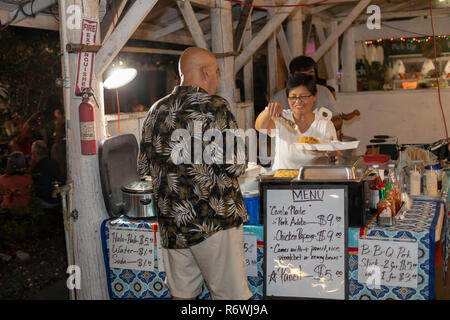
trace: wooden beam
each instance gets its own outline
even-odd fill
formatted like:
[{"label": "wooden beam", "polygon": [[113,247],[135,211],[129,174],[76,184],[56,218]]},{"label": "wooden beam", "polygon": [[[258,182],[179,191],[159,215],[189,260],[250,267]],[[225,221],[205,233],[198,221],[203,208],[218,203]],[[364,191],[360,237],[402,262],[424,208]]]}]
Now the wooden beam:
[{"label": "wooden beam", "polygon": [[133,34],[157,2],[157,0],[136,0],[134,4],[129,9],[119,24],[106,41],[96,55],[95,60],[95,75],[99,78],[116,56],[121,49]]},{"label": "wooden beam", "polygon": [[[312,22],[313,23],[315,27],[315,31],[320,45],[324,44],[326,40],[325,31],[324,25],[323,24],[321,20],[317,17],[313,17]],[[331,67],[331,63],[330,54],[326,53],[323,58],[325,63],[324,63],[327,75],[327,79],[329,79],[333,78],[333,71]]]},{"label": "wooden beam", "polygon": [[157,38],[155,34],[160,28],[159,26],[147,23],[142,23],[140,27],[134,33],[131,38],[134,39],[150,41],[167,42],[167,43],[180,44],[194,47],[195,43],[191,35],[188,31],[182,30],[177,31]]},{"label": "wooden beam", "polygon": [[[267,69],[269,88],[269,96],[271,100],[277,91],[278,73],[277,43],[276,32],[269,36],[267,43]],[[275,9],[269,7],[268,12],[268,18],[270,19],[275,16]]]},{"label": "wooden beam", "polygon": [[327,39],[324,44],[321,45],[317,50],[311,57],[316,61],[318,61],[331,47],[338,39],[348,28],[352,23],[370,3],[372,0],[361,0],[354,8],[346,19],[340,23],[338,27]]},{"label": "wooden beam", "polygon": [[[138,47],[124,46],[119,52],[138,53],[163,54],[174,55],[181,55],[183,51],[177,50],[164,49],[154,48],[142,47]],[[98,52],[102,46],[98,45],[91,45],[71,44],[67,44],[66,46],[68,53],[91,52]]]},{"label": "wooden beam", "polygon": [[[328,0],[326,3],[327,5],[332,4],[336,4],[334,5],[341,4],[349,4],[360,1],[358,0]],[[265,1],[266,0],[255,0],[254,5],[262,6],[267,5]],[[285,0],[275,0],[275,4],[278,5],[288,5],[288,2]],[[308,0],[304,2],[305,5],[309,5],[314,4],[318,2],[318,0]]]},{"label": "wooden beam", "polygon": [[[59,26],[58,22],[53,15],[49,14],[40,13],[34,18],[27,18],[20,21],[16,23],[12,23],[11,26],[31,28],[47,30],[52,30],[59,31]],[[0,19],[4,24],[9,18],[9,11],[4,10],[0,10]]]},{"label": "wooden beam", "polygon": [[215,0],[191,0],[191,2],[193,5],[205,8],[215,8],[216,6]]},{"label": "wooden beam", "polygon": [[[411,18],[421,16],[425,17],[430,15],[430,9],[426,9],[424,10],[413,10],[407,11],[381,12],[381,20],[385,20],[397,18]],[[450,13],[450,8],[444,8],[442,9],[433,9],[433,17],[442,16],[448,16]],[[356,20],[359,21],[366,21],[369,16],[370,15],[364,14]],[[345,19],[345,16],[336,16],[336,20],[340,21]]]},{"label": "wooden beam", "polygon": [[250,20],[252,13],[253,9],[252,5],[254,0],[245,0],[246,5],[242,5],[239,21],[234,34],[234,51],[239,52],[241,48],[244,34],[247,25],[251,19]]},{"label": "wooden beam", "polygon": [[[254,101],[254,95],[253,72],[253,60],[251,57],[248,62],[243,69],[244,86],[245,102]],[[244,34],[243,44],[245,48],[251,42],[252,38],[252,21],[249,21],[246,27]],[[253,114],[253,119],[254,121],[254,112]],[[253,121],[252,126],[253,128]]]},{"label": "wooden beam", "polygon": [[[289,64],[293,57],[288,42],[286,35],[282,26],[279,26],[276,31],[276,39],[280,46],[283,57],[285,64],[287,70],[289,70]],[[275,85],[275,91],[273,94],[277,93],[276,86],[279,72],[276,69],[276,77],[274,76],[275,74],[269,71],[270,78],[274,77]],[[271,18],[276,15],[278,11],[274,8],[268,8],[267,13],[268,11],[268,17]],[[277,49],[276,50],[277,44],[275,40],[275,57],[273,58],[275,63],[275,69],[278,64],[278,60],[276,55]],[[270,0],[268,3],[273,5],[274,4],[273,0]],[[268,45],[269,47],[269,42]]]},{"label": "wooden beam", "polygon": [[[421,35],[432,35],[432,30],[430,20],[421,18],[423,19],[415,19],[399,21],[394,21],[382,22],[382,28],[378,29],[368,30],[366,24],[359,24],[354,26],[355,30],[355,41],[359,41],[394,38],[407,37],[421,37]],[[450,19],[447,17],[434,18],[435,24],[435,33],[438,35],[443,35],[448,34],[450,27]]]},{"label": "wooden beam", "polygon": [[341,88],[342,92],[356,92],[357,90],[356,63],[355,37],[354,36],[354,28],[350,27],[343,35],[343,40],[341,49],[342,71],[342,84]]},{"label": "wooden beam", "polygon": [[[114,29],[114,25],[118,25],[120,17],[125,7],[127,0],[111,0],[111,11],[107,10],[107,11],[100,25],[101,39],[102,43],[108,38]],[[114,18],[114,23],[113,21]]]},{"label": "wooden beam", "polygon": [[[163,37],[172,33],[179,30],[183,29],[186,25],[183,19],[181,19],[167,26],[154,31],[154,37],[157,39]],[[207,18],[209,18],[209,14],[201,13],[196,13],[195,16],[197,20],[199,22]]]},{"label": "wooden beam", "polygon": [[[212,53],[219,54],[233,51],[233,37],[232,12],[231,3],[226,1],[216,0],[216,7],[211,9],[211,41]],[[236,105],[235,92],[235,74],[233,73],[234,61],[234,56],[228,56],[226,57],[217,58],[220,77],[217,89],[217,94],[225,98],[229,102],[231,111],[239,122]]]},{"label": "wooden beam", "polygon": [[182,0],[184,1],[178,0],[177,4],[182,14],[188,28],[192,36],[197,47],[203,48],[209,50],[209,46],[206,41],[202,30],[196,17],[193,9],[191,5],[190,0]]},{"label": "wooden beam", "polygon": [[298,56],[303,55],[303,8],[297,8],[288,18],[286,28],[286,34],[288,41],[291,53],[291,58]]},{"label": "wooden beam", "polygon": [[312,30],[312,16],[310,15],[308,15],[305,20],[305,37],[303,43],[303,55],[307,54],[306,53],[306,50],[311,36]]},{"label": "wooden beam", "polygon": [[[234,73],[238,72],[247,62],[250,57],[254,54],[269,37],[281,24],[290,14],[293,11],[294,7],[284,7],[280,8],[276,16],[271,19],[266,24],[260,31],[253,39],[250,43],[235,60],[235,68]],[[288,0],[286,5],[297,5],[305,2],[305,0]]]},{"label": "wooden beam", "polygon": [[[42,0],[38,1],[34,1],[30,2],[23,6],[23,11],[18,11],[17,13],[17,9],[10,11],[8,21],[9,21],[15,17],[13,23],[17,23],[25,19],[29,18],[29,16],[26,16],[29,15],[33,15],[57,3],[57,0]],[[25,15],[23,12],[25,12],[27,15]]]}]

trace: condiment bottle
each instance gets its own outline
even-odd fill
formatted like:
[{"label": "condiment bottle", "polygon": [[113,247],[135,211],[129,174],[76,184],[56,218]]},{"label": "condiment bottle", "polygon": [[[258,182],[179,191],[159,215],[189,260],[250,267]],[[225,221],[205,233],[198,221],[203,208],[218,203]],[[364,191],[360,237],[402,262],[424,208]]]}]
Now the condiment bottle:
[{"label": "condiment bottle", "polygon": [[379,175],[379,166],[377,165],[373,165],[373,169],[376,173],[377,174],[376,178],[372,180],[369,186],[370,192],[370,201],[369,206],[371,210],[375,213],[377,204],[380,198],[379,197],[379,190],[381,189],[382,181]]},{"label": "condiment bottle", "polygon": [[389,182],[390,181],[387,181],[385,187],[386,196],[385,196],[387,201],[389,201],[391,206],[391,212],[394,217],[398,209],[398,206],[396,198],[395,190],[394,190]]},{"label": "condiment bottle", "polygon": [[410,194],[413,196],[417,196],[421,194],[421,175],[420,175],[415,166],[414,172],[411,173],[410,180]]},{"label": "condiment bottle", "polygon": [[394,215],[392,211],[392,206],[390,202],[386,199],[386,191],[384,188],[380,190],[380,200],[377,205],[377,222],[379,226],[390,226],[394,225]]},{"label": "condiment bottle", "polygon": [[427,195],[430,196],[437,196],[438,194],[437,174],[436,174],[434,170],[429,170],[426,174],[426,187]]},{"label": "condiment bottle", "polygon": [[391,196],[393,203],[394,201],[395,208],[394,212],[394,216],[400,208],[402,203],[402,193],[400,181],[395,171],[395,164],[391,162],[388,166],[388,177],[387,182],[390,186],[390,190],[389,192],[386,185],[387,195],[388,200]]}]

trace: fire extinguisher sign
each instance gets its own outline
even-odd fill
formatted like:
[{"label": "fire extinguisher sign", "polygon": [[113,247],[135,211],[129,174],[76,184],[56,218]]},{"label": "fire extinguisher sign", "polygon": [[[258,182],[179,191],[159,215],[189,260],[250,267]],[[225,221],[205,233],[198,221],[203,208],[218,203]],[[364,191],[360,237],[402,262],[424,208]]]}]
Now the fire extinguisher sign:
[{"label": "fire extinguisher sign", "polygon": [[[93,73],[94,61],[94,52],[80,52],[78,55],[77,80],[76,79],[75,94],[78,96],[82,94],[83,89],[91,87]],[[83,18],[81,28],[81,44],[86,45],[95,45],[96,38],[98,27],[98,21],[96,20]]]}]

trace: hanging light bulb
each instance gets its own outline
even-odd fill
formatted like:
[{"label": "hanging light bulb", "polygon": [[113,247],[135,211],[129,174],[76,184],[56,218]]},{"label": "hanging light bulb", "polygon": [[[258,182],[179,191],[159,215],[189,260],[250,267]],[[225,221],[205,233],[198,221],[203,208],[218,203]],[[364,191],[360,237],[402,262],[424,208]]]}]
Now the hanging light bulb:
[{"label": "hanging light bulb", "polygon": [[104,82],[104,87],[107,89],[113,89],[121,87],[129,83],[135,78],[137,74],[137,70],[134,68],[128,68],[124,67],[123,61],[119,61],[119,65],[112,68],[112,69],[106,78]]}]

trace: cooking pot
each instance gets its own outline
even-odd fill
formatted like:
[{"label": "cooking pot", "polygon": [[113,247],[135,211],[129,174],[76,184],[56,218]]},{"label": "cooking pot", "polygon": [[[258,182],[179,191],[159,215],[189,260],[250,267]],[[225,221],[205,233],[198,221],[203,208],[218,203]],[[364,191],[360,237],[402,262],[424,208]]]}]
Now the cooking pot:
[{"label": "cooking pot", "polygon": [[147,179],[144,178],[139,181],[134,181],[123,186],[121,188],[124,204],[124,213],[127,217],[132,218],[146,218],[155,217],[154,202],[153,187],[151,181],[148,177]]}]

